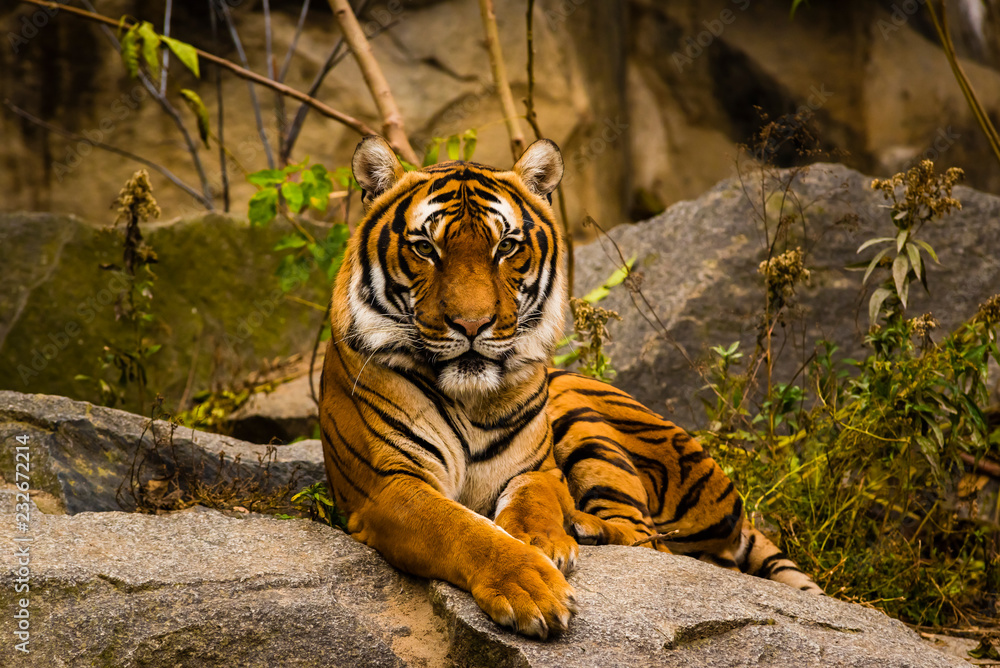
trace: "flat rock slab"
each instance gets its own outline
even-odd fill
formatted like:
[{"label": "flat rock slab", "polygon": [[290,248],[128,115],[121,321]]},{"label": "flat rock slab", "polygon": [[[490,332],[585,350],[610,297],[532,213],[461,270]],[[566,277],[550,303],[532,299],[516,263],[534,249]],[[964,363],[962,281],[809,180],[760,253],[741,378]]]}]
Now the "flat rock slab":
[{"label": "flat rock slab", "polygon": [[[255,445],[224,436],[176,426],[161,420],[154,421],[126,412],[48,395],[32,395],[0,390],[0,476],[14,483],[14,438],[25,435],[30,445],[32,487],[53,496],[62,510],[71,514],[88,511],[134,510],[134,498],[127,494],[119,494],[119,487],[129,476],[138,448],[147,458],[140,484],[147,484],[150,476],[182,471],[211,481],[219,470],[220,453],[224,453],[228,473],[260,478],[258,458],[266,454],[267,446]],[[277,447],[269,471],[271,485],[280,486],[294,476],[303,485],[326,479],[319,441],[304,441],[291,445]],[[233,464],[238,456],[241,464]]]},{"label": "flat rock slab", "polygon": [[[870,609],[830,599],[810,597],[790,587],[728,572],[693,560],[637,548],[583,547],[578,571],[571,577],[581,608],[564,637],[545,643],[523,639],[494,625],[467,594],[446,584],[409,578],[386,564],[376,553],[337,530],[304,520],[283,520],[252,514],[241,519],[198,508],[170,515],[154,516],[116,512],[45,516],[33,509],[27,532],[16,532],[12,520],[0,523],[0,541],[12,546],[14,537],[30,537],[31,654],[15,656],[18,666],[396,666],[789,666],[865,666],[930,668],[967,665],[932,648],[900,623]],[[12,610],[15,604],[13,551],[4,549],[0,558],[0,608]],[[9,666],[14,651],[5,636],[0,664]],[[15,501],[11,490],[0,490],[0,504],[9,509]]]}]

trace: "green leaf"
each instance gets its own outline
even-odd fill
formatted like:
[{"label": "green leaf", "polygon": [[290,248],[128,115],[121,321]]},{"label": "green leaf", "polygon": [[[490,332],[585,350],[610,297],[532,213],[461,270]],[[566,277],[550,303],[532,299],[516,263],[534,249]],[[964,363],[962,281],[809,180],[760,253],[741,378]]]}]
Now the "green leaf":
[{"label": "green leaf", "polygon": [[296,182],[287,182],[281,186],[281,193],[290,209],[295,213],[299,213],[303,207],[304,199],[302,188],[300,184]]},{"label": "green leaf", "polygon": [[871,324],[875,324],[877,321],[878,315],[885,300],[892,295],[892,291],[887,288],[882,287],[875,290],[871,297],[869,305],[869,315]]},{"label": "green leaf", "polygon": [[791,7],[790,18],[794,18],[795,13],[797,9],[798,9],[800,5],[804,4],[808,5],[808,0],[793,0]]},{"label": "green leaf", "polygon": [[153,344],[148,347],[145,352],[145,356],[148,357],[152,356],[162,348],[162,344]]},{"label": "green leaf", "polygon": [[907,229],[903,229],[898,235],[896,241],[897,249],[897,253],[901,252],[909,236],[910,231]]},{"label": "green leaf", "polygon": [[883,257],[887,255],[891,248],[885,248],[876,255],[871,261],[868,266],[868,268],[863,278],[862,285],[866,284],[869,277],[874,270],[879,264]]},{"label": "green leaf", "polygon": [[458,160],[460,156],[460,137],[457,135],[453,135],[447,138],[446,146],[446,150],[449,160]]},{"label": "green leaf", "polygon": [[276,251],[288,249],[300,248],[304,246],[308,243],[305,238],[298,234],[291,234],[281,238],[273,248]]},{"label": "green leaf", "polygon": [[200,78],[199,61],[197,51],[194,47],[186,43],[164,35],[160,37],[162,40],[185,66],[194,74],[196,78]]},{"label": "green leaf", "polygon": [[147,21],[143,21],[138,27],[138,35],[141,40],[142,55],[143,59],[153,78],[158,77],[160,68],[160,37],[154,29],[151,23]]},{"label": "green leaf", "polygon": [[463,155],[462,159],[465,161],[470,161],[474,154],[477,143],[477,131],[474,129],[469,129],[463,134],[462,138],[464,143],[463,148]]},{"label": "green leaf", "polygon": [[914,244],[911,243],[906,245],[906,250],[911,264],[918,279],[922,281],[922,262],[919,250]]},{"label": "green leaf", "polygon": [[138,76],[139,64],[139,46],[137,26],[133,26],[125,34],[120,42],[121,56],[128,73],[131,78],[135,78]]},{"label": "green leaf", "polygon": [[907,276],[910,267],[908,258],[904,255],[897,255],[892,266],[892,273],[896,290],[904,309],[906,308],[906,294],[908,285]]},{"label": "green leaf", "polygon": [[285,175],[281,170],[273,169],[265,169],[249,174],[246,180],[255,185],[261,187],[276,186],[282,184],[286,179]]},{"label": "green leaf", "polygon": [[248,216],[252,226],[260,226],[265,225],[272,221],[277,215],[277,201],[278,193],[276,188],[268,187],[257,192],[249,201]]},{"label": "green leaf", "polygon": [[438,137],[433,139],[426,152],[423,162],[423,166],[429,166],[437,163],[438,159],[440,146],[443,140],[444,139]]},{"label": "green leaf", "polygon": [[921,240],[915,240],[914,242],[920,246],[929,253],[936,263],[941,264],[936,253],[932,247],[926,242]]},{"label": "green leaf", "polygon": [[566,366],[576,361],[579,357],[579,352],[575,350],[569,353],[558,355],[553,358],[553,366]]},{"label": "green leaf", "polygon": [[193,90],[187,89],[182,89],[180,93],[188,107],[196,116],[199,135],[207,149],[209,147],[210,123],[208,110],[199,96]]},{"label": "green leaf", "polygon": [[857,249],[856,253],[859,254],[864,250],[869,247],[876,244],[889,242],[894,239],[890,237],[881,237],[879,238],[874,238],[869,240],[864,243]]}]

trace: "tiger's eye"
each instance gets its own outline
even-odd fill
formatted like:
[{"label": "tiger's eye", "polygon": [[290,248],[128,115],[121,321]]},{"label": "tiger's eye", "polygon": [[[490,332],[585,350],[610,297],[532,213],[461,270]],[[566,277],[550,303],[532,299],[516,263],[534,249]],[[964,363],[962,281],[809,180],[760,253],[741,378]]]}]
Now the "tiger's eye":
[{"label": "tiger's eye", "polygon": [[514,250],[516,246],[516,242],[511,239],[503,239],[497,246],[497,251],[501,254],[507,255]]},{"label": "tiger's eye", "polygon": [[428,257],[432,256],[434,251],[433,244],[425,240],[421,240],[412,245],[416,253],[423,256]]}]

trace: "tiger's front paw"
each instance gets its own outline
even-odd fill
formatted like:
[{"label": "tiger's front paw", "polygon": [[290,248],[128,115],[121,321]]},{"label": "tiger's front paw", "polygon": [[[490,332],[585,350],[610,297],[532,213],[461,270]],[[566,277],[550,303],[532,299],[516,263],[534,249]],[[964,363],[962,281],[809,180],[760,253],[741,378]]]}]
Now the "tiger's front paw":
[{"label": "tiger's front paw", "polygon": [[520,544],[513,544],[500,554],[495,555],[488,568],[482,569],[471,584],[470,591],[479,606],[498,624],[512,628],[518,633],[542,639],[564,632],[567,628],[571,617],[576,611],[574,592],[561,573],[539,551]]}]

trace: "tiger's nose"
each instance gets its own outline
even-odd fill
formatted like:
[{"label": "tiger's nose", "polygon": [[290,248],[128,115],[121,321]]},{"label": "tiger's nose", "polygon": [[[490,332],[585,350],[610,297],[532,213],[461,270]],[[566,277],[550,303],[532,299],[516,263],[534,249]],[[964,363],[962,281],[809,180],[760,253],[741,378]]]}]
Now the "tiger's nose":
[{"label": "tiger's nose", "polygon": [[484,317],[472,320],[468,319],[460,318],[447,319],[449,325],[456,330],[464,333],[471,338],[477,335],[495,320],[495,316],[490,317]]}]

